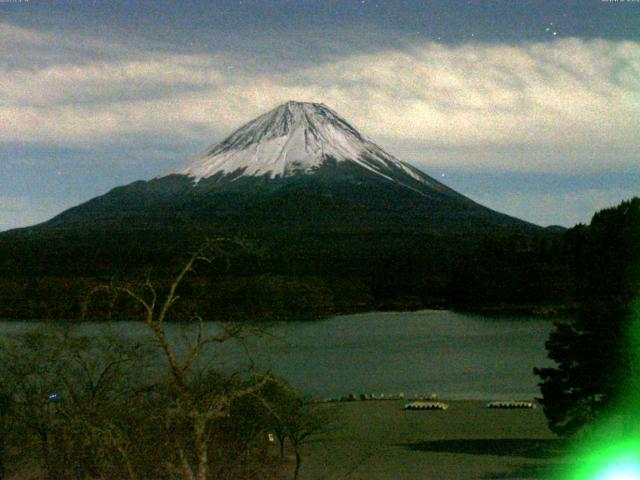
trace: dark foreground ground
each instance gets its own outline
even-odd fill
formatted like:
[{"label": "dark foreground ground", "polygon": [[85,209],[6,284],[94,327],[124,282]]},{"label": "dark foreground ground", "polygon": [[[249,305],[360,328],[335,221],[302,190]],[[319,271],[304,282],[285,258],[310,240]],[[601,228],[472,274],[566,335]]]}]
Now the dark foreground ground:
[{"label": "dark foreground ground", "polygon": [[562,462],[563,444],[549,431],[541,408],[530,410],[499,410],[487,409],[482,401],[451,401],[447,411],[406,411],[402,409],[403,401],[372,401],[332,404],[329,408],[335,408],[335,424],[324,440],[306,446],[306,453],[300,476],[302,480],[322,480],[443,479],[553,479],[552,469]]}]

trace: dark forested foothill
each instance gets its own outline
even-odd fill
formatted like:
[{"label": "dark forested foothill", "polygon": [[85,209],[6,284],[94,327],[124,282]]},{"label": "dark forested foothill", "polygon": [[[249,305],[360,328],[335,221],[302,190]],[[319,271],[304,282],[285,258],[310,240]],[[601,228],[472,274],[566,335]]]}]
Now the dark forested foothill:
[{"label": "dark forested foothill", "polygon": [[[338,228],[291,227],[288,233],[275,226],[231,232],[230,236],[244,235],[243,248],[235,250],[228,260],[200,269],[187,285],[190,300],[209,319],[311,319],[338,313],[372,310],[401,310],[425,308],[447,308],[488,312],[551,314],[574,310],[594,293],[617,292],[633,273],[623,264],[632,251],[631,232],[617,232],[613,210],[596,213],[591,226],[579,225],[570,229],[525,229],[517,233],[497,230],[465,235],[451,231],[437,232],[412,228],[402,231],[397,225],[387,230],[370,226],[349,233]],[[87,292],[96,285],[116,280],[137,282],[150,274],[159,285],[167,282],[178,264],[210,234],[218,237],[221,231],[200,231],[186,224],[181,227],[174,225],[167,231],[150,228],[125,232],[124,227],[89,230],[81,234],[74,230],[38,229],[10,232],[0,238],[0,318],[78,318]],[[125,318],[129,315],[124,304],[114,310],[118,318]]]},{"label": "dark forested foothill", "polygon": [[[557,322],[546,345],[550,358],[556,362],[557,367],[535,369],[541,380],[542,403],[551,429],[558,434],[568,435],[580,431],[584,426],[602,418],[615,407],[623,408],[621,413],[637,419],[638,387],[637,377],[640,346],[638,342],[638,312],[634,309],[640,290],[640,198],[635,198],[618,206],[597,212],[588,226],[580,225],[568,231],[564,238],[565,250],[573,276],[576,300],[580,303],[578,310],[572,321]],[[625,404],[632,405],[633,411],[625,411]]]},{"label": "dark forested foothill", "polygon": [[467,253],[454,273],[448,286],[449,300],[454,307],[459,309],[502,313],[530,313],[551,314],[572,309],[576,300],[571,267],[566,256],[564,234],[556,234],[543,237],[514,236],[508,237],[486,237]]}]

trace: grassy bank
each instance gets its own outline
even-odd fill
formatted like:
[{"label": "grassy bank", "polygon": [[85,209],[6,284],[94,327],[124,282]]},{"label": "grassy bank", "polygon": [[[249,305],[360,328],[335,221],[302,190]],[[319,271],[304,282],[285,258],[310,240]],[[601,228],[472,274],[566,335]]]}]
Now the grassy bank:
[{"label": "grassy bank", "polygon": [[542,410],[538,408],[529,410],[501,410],[487,409],[483,401],[451,401],[447,411],[406,411],[402,409],[403,401],[341,402],[327,407],[335,409],[335,425],[323,440],[307,446],[306,459],[301,471],[301,480],[339,479],[362,480],[404,479],[499,479],[549,478],[549,470],[562,461],[563,444],[547,428]]}]

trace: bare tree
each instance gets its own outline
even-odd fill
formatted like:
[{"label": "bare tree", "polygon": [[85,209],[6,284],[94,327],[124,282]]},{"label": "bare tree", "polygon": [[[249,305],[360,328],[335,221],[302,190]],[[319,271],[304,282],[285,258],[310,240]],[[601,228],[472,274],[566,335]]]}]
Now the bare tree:
[{"label": "bare tree", "polygon": [[0,385],[0,480],[4,480],[6,477],[6,463],[7,447],[12,429],[11,423],[13,410],[13,393],[9,385]]},{"label": "bare tree", "polygon": [[295,465],[293,479],[297,480],[299,476],[300,468],[302,464],[302,455],[304,446],[308,443],[317,439],[319,435],[327,431],[329,424],[329,416],[324,412],[319,411],[316,406],[297,400],[288,405],[288,409],[279,419],[283,424],[286,437],[289,441],[293,449],[295,457]]},{"label": "bare tree", "polygon": [[287,382],[281,379],[273,378],[257,395],[269,413],[269,427],[278,439],[279,444],[280,456],[284,457],[286,440],[291,445],[295,458],[295,463],[293,476],[294,480],[298,479],[302,461],[302,455],[304,447],[309,442],[318,440],[322,434],[329,432],[334,416],[326,407],[314,404],[303,400]]},{"label": "bare tree", "polygon": [[[229,416],[231,406],[235,399],[257,392],[270,379],[269,375],[253,374],[251,380],[242,382],[232,381],[216,388],[202,388],[206,383],[206,375],[196,379],[198,370],[197,361],[210,346],[231,341],[237,342],[248,352],[248,337],[262,331],[237,324],[223,324],[219,333],[206,335],[203,316],[195,313],[190,320],[198,323],[196,336],[187,349],[186,354],[180,355],[167,335],[165,326],[168,316],[180,298],[178,291],[185,278],[195,270],[196,264],[208,264],[224,258],[224,246],[231,243],[239,245],[224,238],[206,240],[188,259],[163,293],[158,290],[148,274],[141,288],[113,284],[96,288],[91,293],[107,290],[115,294],[124,294],[142,308],[145,323],[166,360],[174,399],[167,407],[163,420],[173,428],[187,419],[190,434],[188,443],[182,435],[173,438],[180,476],[185,480],[207,480],[210,476],[210,461],[214,426],[217,421]],[[191,448],[195,455],[189,454]]]},{"label": "bare tree", "polygon": [[[27,461],[30,468],[37,465],[42,478],[48,480],[67,478],[118,478],[138,480],[143,478],[205,480],[220,478],[269,477],[283,464],[270,455],[264,433],[268,415],[263,407],[258,418],[240,414],[237,406],[250,399],[269,382],[270,374],[258,374],[250,356],[250,340],[265,329],[230,323],[219,324],[211,331],[200,315],[190,314],[187,318],[196,329],[191,331],[186,347],[169,332],[167,321],[183,314],[188,301],[179,302],[183,284],[198,265],[227,260],[222,256],[226,239],[208,241],[188,258],[170,282],[152,281],[150,275],[138,282],[104,285],[93,289],[86,303],[98,292],[107,292],[110,299],[127,300],[143,313],[144,323],[153,340],[152,344],[103,331],[83,336],[75,327],[44,327],[30,333],[0,340],[0,480],[15,473],[21,478],[26,474],[19,462]],[[210,364],[226,342],[236,342],[249,360],[246,372],[224,373]]]},{"label": "bare tree", "polygon": [[[93,339],[79,336],[63,329],[41,328],[27,334],[4,340],[0,345],[0,382],[3,392],[2,427],[2,433],[12,434],[13,447],[21,450],[21,456],[29,455],[40,463],[43,478],[68,478],[72,470],[77,475],[91,474],[95,478],[101,470],[99,451],[105,451],[103,440],[91,434],[100,429],[110,418],[128,410],[122,408],[129,400],[131,391],[130,382],[133,368],[139,368],[141,356],[140,345],[105,335]],[[27,447],[33,441],[38,447],[34,450]]]}]

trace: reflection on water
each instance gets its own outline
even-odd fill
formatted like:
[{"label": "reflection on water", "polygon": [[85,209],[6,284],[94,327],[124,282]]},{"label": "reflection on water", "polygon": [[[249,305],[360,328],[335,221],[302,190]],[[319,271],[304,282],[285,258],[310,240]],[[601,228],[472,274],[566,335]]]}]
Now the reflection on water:
[{"label": "reflection on water", "polygon": [[[422,311],[397,313],[381,312],[334,317],[323,321],[279,324],[269,326],[270,335],[253,341],[250,350],[253,360],[263,368],[269,368],[287,379],[304,393],[316,398],[334,397],[354,393],[404,392],[408,395],[436,392],[441,398],[496,399],[524,399],[538,396],[537,379],[532,373],[532,367],[549,365],[544,345],[552,326],[550,320],[530,318],[489,318],[446,311]],[[124,322],[110,326],[94,323],[81,325],[79,329],[82,334],[97,334],[111,328],[133,338],[148,339],[149,335],[143,323]],[[234,365],[245,355],[237,349],[226,346],[206,356],[202,361],[222,366]],[[18,322],[1,322],[0,329],[3,335],[26,331],[34,327],[34,323]],[[185,346],[190,332],[177,325],[166,325],[170,336]],[[208,323],[207,330],[212,333],[219,328],[215,323]]]}]

